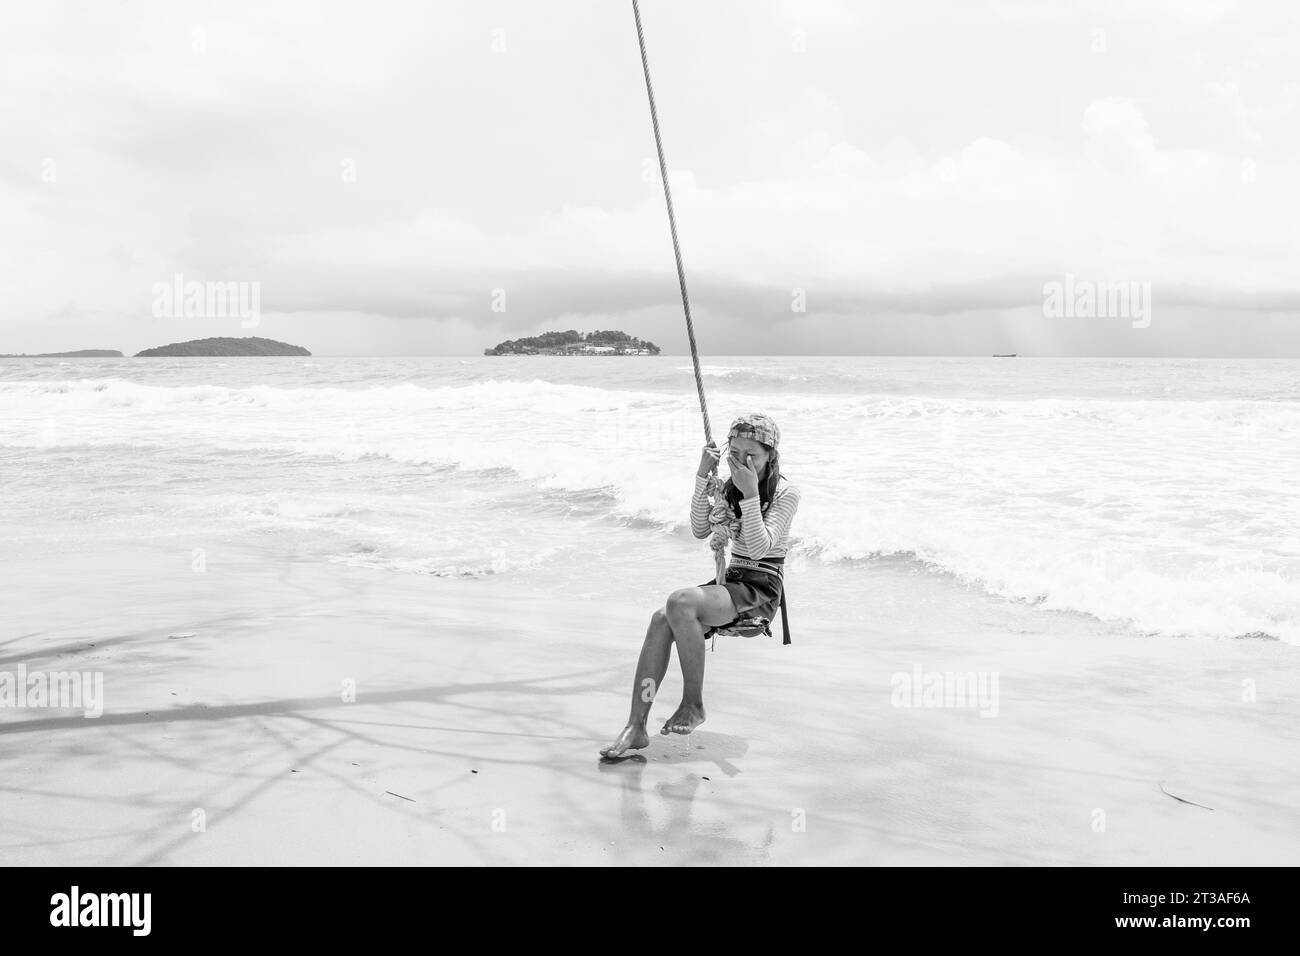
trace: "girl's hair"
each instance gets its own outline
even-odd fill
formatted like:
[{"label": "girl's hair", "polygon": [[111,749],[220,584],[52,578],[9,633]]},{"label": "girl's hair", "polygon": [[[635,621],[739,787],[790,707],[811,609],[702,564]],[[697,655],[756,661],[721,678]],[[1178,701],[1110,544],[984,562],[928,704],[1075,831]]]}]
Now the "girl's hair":
[{"label": "girl's hair", "polygon": [[[779,454],[777,449],[760,442],[768,450],[769,460],[766,469],[766,477],[759,480],[760,510],[765,513],[774,495],[781,476]],[[742,516],[739,503],[743,496],[730,477],[723,486],[723,493],[737,519]]]}]

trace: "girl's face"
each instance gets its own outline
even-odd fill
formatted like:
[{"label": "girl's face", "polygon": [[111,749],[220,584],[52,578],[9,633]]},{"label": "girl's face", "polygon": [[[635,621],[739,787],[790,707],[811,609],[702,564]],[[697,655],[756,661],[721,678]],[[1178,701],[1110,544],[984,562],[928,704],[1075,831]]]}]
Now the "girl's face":
[{"label": "girl's face", "polygon": [[738,458],[741,464],[748,463],[758,477],[762,478],[771,456],[769,450],[761,443],[751,438],[740,436],[729,438],[728,445],[728,458]]}]

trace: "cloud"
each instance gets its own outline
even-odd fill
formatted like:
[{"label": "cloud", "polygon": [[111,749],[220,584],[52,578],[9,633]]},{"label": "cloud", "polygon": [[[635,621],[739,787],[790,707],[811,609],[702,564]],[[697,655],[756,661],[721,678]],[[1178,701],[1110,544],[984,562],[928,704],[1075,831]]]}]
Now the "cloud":
[{"label": "cloud", "polygon": [[1085,110],[1081,126],[1086,137],[1085,151],[1094,162],[1123,169],[1134,168],[1148,168],[1155,154],[1155,141],[1148,131],[1147,122],[1135,104],[1124,98],[1110,98],[1092,102]]},{"label": "cloud", "polygon": [[1239,9],[1236,0],[1083,0],[1073,3],[1055,3],[1042,0],[993,0],[991,6],[996,15],[1008,21],[1058,22],[1072,20],[1104,18],[1122,20],[1174,23],[1199,28],[1206,28],[1235,13]]},{"label": "cloud", "polygon": [[[1283,102],[1265,106],[1249,106],[1244,102],[1239,82],[1231,76],[1220,82],[1207,83],[1208,102],[1224,107],[1232,118],[1238,134],[1243,144],[1252,151],[1264,148],[1265,140],[1261,127],[1275,122],[1291,114],[1296,109],[1296,102]],[[1294,83],[1281,90],[1282,96],[1294,99],[1291,88]]]},{"label": "cloud", "polygon": [[771,15],[774,22],[784,29],[801,29],[825,31],[854,30],[868,23],[878,12],[877,0],[772,0]]},{"label": "cloud", "polygon": [[[674,336],[682,316],[661,188],[655,177],[636,47],[626,9],[453,4],[434,23],[420,4],[386,6],[359,20],[348,6],[230,4],[86,12],[82,27],[56,11],[48,22],[9,10],[0,45],[15,80],[0,110],[0,236],[11,266],[0,274],[0,321],[28,336],[148,315],[151,285],[173,277],[261,282],[265,308],[283,322],[315,323],[340,342],[353,322],[358,348],[372,346],[363,324],[382,324],[385,342],[439,343],[423,329],[439,323],[467,342],[474,328],[512,338],[569,315],[616,327],[622,316]],[[1294,224],[1300,217],[1300,147],[1292,128],[1297,84],[1286,70],[1289,33],[1255,8],[1202,2],[1183,15],[1165,4],[959,8],[960,27],[918,49],[926,16],[902,5],[774,4],[771,19],[737,17],[738,5],[660,11],[651,38],[688,286],[701,315],[756,342],[778,343],[852,320],[856,336],[890,315],[892,342],[949,342],[943,323],[992,323],[1001,312],[1033,311],[1044,280],[1061,274],[1150,281],[1173,304],[1255,312],[1292,308],[1300,279]],[[1219,78],[1213,85],[1178,59],[1189,45],[1156,40],[1229,19],[1254,46],[1200,31],[1192,39]],[[1125,24],[1104,58],[1091,57],[1085,28],[1107,10]],[[772,39],[774,22],[824,34],[816,55],[797,56]],[[1245,49],[1263,65],[1251,74],[1222,66]],[[3,350],[50,350],[79,343],[25,340]],[[509,54],[490,53],[489,29],[508,30]],[[794,290],[804,290],[809,312],[792,312]],[[507,312],[492,312],[495,289],[505,289]]]}]

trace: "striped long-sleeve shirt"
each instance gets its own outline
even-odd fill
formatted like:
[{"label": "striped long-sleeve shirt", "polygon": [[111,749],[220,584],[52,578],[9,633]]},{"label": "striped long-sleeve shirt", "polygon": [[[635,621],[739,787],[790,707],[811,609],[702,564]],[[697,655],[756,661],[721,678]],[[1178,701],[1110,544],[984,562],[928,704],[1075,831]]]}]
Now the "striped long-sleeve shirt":
[{"label": "striped long-sleeve shirt", "polygon": [[[732,544],[746,556],[753,559],[783,556],[787,553],[789,530],[800,501],[800,490],[782,477],[766,514],[762,513],[760,500],[757,496],[742,498],[739,503],[741,514],[741,540]],[[692,532],[696,538],[707,538],[713,530],[709,522],[711,503],[707,495],[708,478],[696,475],[690,511]]]}]

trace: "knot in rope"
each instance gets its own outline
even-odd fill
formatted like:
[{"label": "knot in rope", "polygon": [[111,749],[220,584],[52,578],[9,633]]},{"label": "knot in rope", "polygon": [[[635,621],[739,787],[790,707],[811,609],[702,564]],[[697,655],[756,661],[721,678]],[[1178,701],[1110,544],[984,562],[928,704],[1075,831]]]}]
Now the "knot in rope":
[{"label": "knot in rope", "polygon": [[714,553],[716,578],[716,583],[721,584],[725,581],[727,562],[727,546],[730,541],[740,540],[741,522],[734,514],[722,491],[722,486],[716,473],[710,473],[706,487],[706,492],[712,503],[708,521],[713,528],[708,543]]}]

